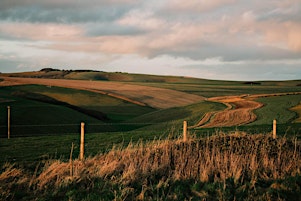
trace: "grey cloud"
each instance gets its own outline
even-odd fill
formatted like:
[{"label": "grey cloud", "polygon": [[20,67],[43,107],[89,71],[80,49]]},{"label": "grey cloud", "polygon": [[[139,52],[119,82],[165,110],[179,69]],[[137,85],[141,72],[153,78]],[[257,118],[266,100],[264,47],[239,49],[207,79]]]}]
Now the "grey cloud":
[{"label": "grey cloud", "polygon": [[165,54],[172,55],[178,57],[184,57],[189,58],[195,60],[202,60],[210,58],[220,58],[226,62],[241,61],[248,60],[246,61],[257,60],[270,60],[293,59],[300,59],[300,53],[274,47],[264,46],[248,45],[242,42],[241,45],[238,40],[239,44],[227,45],[225,44],[221,45],[203,41],[199,43],[189,44],[181,48],[175,49],[168,49],[150,50],[148,53],[150,57],[155,57],[159,55]]},{"label": "grey cloud", "polygon": [[139,1],[137,0],[1,0],[0,4],[0,8],[1,10],[12,9],[19,7],[25,7],[35,5],[41,7],[53,9],[54,8],[85,8],[89,7],[91,8],[97,6],[120,5],[124,5],[122,6],[129,5],[134,5]]},{"label": "grey cloud", "polygon": [[300,22],[301,20],[301,3],[300,3],[296,5],[292,5],[290,8],[284,9],[282,9],[278,8],[264,12],[258,13],[257,20],[260,21],[270,20],[285,21],[289,21]]},{"label": "grey cloud", "polygon": [[3,20],[23,22],[44,23],[52,22],[53,23],[82,23],[87,22],[108,21],[112,21],[119,18],[125,14],[130,9],[133,4],[123,4],[109,3],[109,0],[102,3],[99,1],[60,1],[56,4],[51,1],[37,1],[33,0],[29,1],[17,1],[13,0],[11,4],[8,5],[7,1],[0,2],[0,19]]},{"label": "grey cloud", "polygon": [[96,36],[100,36],[107,35],[105,36],[116,35],[129,35],[133,36],[135,35],[142,34],[146,33],[146,31],[138,28],[136,27],[125,26],[117,25],[113,23],[104,23],[106,22],[103,23],[85,24],[86,36],[90,36],[94,37]]},{"label": "grey cloud", "polygon": [[183,69],[192,69],[196,72],[200,72],[200,78],[202,74],[210,74],[212,79],[236,80],[247,81],[252,81],[256,80],[260,81],[265,80],[295,80],[300,79],[301,69],[298,64],[288,64],[284,63],[274,64],[270,64],[262,62],[257,63],[246,63],[238,64],[232,63],[220,65],[198,65],[182,66]]}]

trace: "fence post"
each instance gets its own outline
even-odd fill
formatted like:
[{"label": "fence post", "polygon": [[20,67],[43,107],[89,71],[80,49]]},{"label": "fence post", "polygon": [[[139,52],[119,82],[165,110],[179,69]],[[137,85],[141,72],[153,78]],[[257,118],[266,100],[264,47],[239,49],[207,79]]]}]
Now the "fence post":
[{"label": "fence post", "polygon": [[7,138],[10,139],[10,106],[7,106],[7,123],[8,121],[7,128]]},{"label": "fence post", "polygon": [[276,139],[276,134],[277,136],[276,132],[277,122],[275,118],[273,121],[273,139]]},{"label": "fence post", "polygon": [[187,121],[184,121],[183,124],[183,141],[186,142],[187,140]]},{"label": "fence post", "polygon": [[78,159],[83,160],[84,158],[84,129],[85,123],[82,122],[81,125],[81,131],[80,146],[80,158]]}]

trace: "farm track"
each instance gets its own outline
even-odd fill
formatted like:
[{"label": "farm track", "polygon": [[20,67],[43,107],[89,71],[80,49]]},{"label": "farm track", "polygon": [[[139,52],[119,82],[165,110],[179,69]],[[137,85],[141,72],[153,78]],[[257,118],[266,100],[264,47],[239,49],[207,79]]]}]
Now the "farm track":
[{"label": "farm track", "polygon": [[97,81],[77,80],[55,79],[26,78],[8,77],[1,77],[5,81],[0,82],[0,86],[22,85],[27,84],[37,84],[41,85],[63,87],[90,91],[106,95],[139,105],[143,106],[147,106],[160,109],[183,106],[195,103],[204,100],[204,97],[187,93],[174,90],[153,87],[136,85],[132,84],[118,82],[106,81]]},{"label": "farm track", "polygon": [[220,127],[227,127],[243,125],[250,123],[256,120],[256,116],[253,111],[259,108],[264,106],[263,104],[258,102],[254,101],[254,99],[265,97],[279,96],[292,95],[296,95],[301,94],[301,92],[293,92],[289,93],[263,94],[249,95],[235,96],[231,96],[217,97],[209,98],[208,101],[218,102],[226,105],[227,107],[225,110],[217,112],[212,112],[206,113],[200,121],[195,125],[189,128],[195,128],[199,127],[203,128]]},{"label": "farm track", "polygon": [[[259,108],[263,106],[263,104],[255,101],[242,99],[240,101],[236,100],[232,102],[226,102],[229,104],[233,105],[230,109],[229,106],[226,110],[219,112],[217,112],[212,120],[206,124],[200,127],[208,128],[211,127],[224,127],[237,126],[247,124],[252,122],[256,120],[256,116],[253,112],[254,110]],[[219,102],[223,103],[222,101]]]}]

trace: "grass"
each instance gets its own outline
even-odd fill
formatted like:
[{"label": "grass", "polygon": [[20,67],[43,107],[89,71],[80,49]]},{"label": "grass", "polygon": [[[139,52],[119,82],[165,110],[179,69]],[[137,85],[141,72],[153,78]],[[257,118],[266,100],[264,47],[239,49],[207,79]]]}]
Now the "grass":
[{"label": "grass", "polygon": [[[186,143],[176,139],[182,135],[182,121],[187,119],[189,126],[197,123],[205,113],[225,109],[223,104],[204,101],[191,105],[160,110],[139,106],[108,96],[80,90],[31,85],[0,88],[0,109],[4,115],[0,115],[0,180],[0,200],[208,200],[298,200],[301,194],[301,149],[297,140],[301,139],[301,127],[297,116],[300,112],[301,95],[272,97],[257,99],[266,106],[255,111],[258,116],[257,121],[248,125],[235,127],[200,129],[189,130],[190,134],[197,137]],[[271,93],[301,91],[300,81],[267,82],[251,85],[247,83],[227,81],[218,81],[169,76],[153,76],[121,73],[53,71],[26,73],[21,76],[118,81],[172,89],[209,97],[227,95]],[[81,121],[86,122],[85,151],[86,159],[82,161],[77,160],[79,149],[79,130]],[[80,112],[69,105],[107,114],[110,121],[101,121],[84,112]],[[12,139],[6,139],[6,107],[9,103],[11,107],[12,117]],[[271,139],[272,121],[275,117],[278,121],[277,128],[277,140]],[[75,145],[73,155],[73,175],[70,175],[69,155],[72,143]],[[158,141],[153,139],[168,139]]]},{"label": "grass", "polygon": [[[49,160],[41,162],[33,171],[28,171],[24,168],[9,164],[3,164],[0,174],[0,199],[5,200],[25,199],[30,200],[151,200],[298,200],[301,193],[301,147],[292,139],[284,138],[272,139],[267,136],[259,134],[255,135],[250,135],[242,133],[232,135],[220,133],[219,135],[206,138],[197,138],[185,143],[178,140],[168,140],[156,141],[146,144],[130,144],[125,148],[114,148],[106,153],[87,158],[83,161],[75,160],[71,163],[60,160]],[[72,165],[72,172],[69,171]]]},{"label": "grass", "polygon": [[145,85],[149,86],[158,87],[176,90],[194,94],[206,97],[226,96],[246,94],[262,94],[271,93],[296,92],[301,92],[301,87],[295,85],[296,83],[295,81],[287,82],[267,82],[266,84],[258,85],[254,85],[250,86],[241,82],[212,81],[204,83],[146,83],[145,82],[139,83],[135,83],[138,84]]},{"label": "grass", "polygon": [[294,112],[290,110],[289,109],[299,104],[301,100],[301,95],[291,95],[289,96],[279,96],[263,98],[256,99],[256,101],[258,101],[264,104],[264,106],[254,111],[257,116],[257,120],[249,125],[256,125],[269,124],[274,120],[272,119],[276,119],[279,124],[284,124],[292,121],[298,117],[296,112]]},{"label": "grass", "polygon": [[[9,104],[11,107],[11,132],[13,137],[20,136],[27,136],[52,135],[59,135],[64,133],[68,133],[77,132],[78,128],[77,128],[80,122],[99,123],[99,120],[96,119],[83,114],[66,107],[27,100],[21,99],[14,99],[14,101]],[[1,115],[0,118],[1,128],[0,126],[1,133],[1,137],[5,137],[7,121],[6,115]],[[7,103],[3,104],[0,104],[1,111],[5,114],[7,113]]]},{"label": "grass", "polygon": [[291,108],[291,110],[297,113],[298,115],[298,117],[292,122],[297,123],[301,123],[301,101],[299,104]]},{"label": "grass", "polygon": [[182,107],[165,109],[163,110],[156,111],[140,116],[127,122],[145,123],[147,122],[151,124],[156,124],[149,127],[141,128],[147,130],[166,130],[166,123],[169,127],[178,125],[181,127],[184,120],[188,121],[190,126],[197,124],[205,113],[213,111],[217,111],[222,110],[226,108],[226,106],[220,103],[204,101],[198,103]]},{"label": "grass", "polygon": [[[3,138],[0,141],[0,166],[7,162],[19,164],[33,169],[37,163],[43,159],[58,159],[65,160],[69,158],[70,151],[72,143],[75,145],[73,157],[77,158],[79,151],[80,136],[79,125],[77,133],[51,136],[52,135],[44,136],[20,137],[12,136],[10,140]],[[167,137],[168,134],[153,132],[131,131],[133,132],[119,132],[97,133],[85,133],[85,150],[86,156],[94,156],[100,153],[106,152],[111,149],[114,145],[121,144],[127,145],[131,142],[137,142],[143,139],[144,142],[150,141],[156,138]]]},{"label": "grass", "polygon": [[[31,85],[24,86],[4,87],[0,88],[0,97],[1,95],[0,108],[4,114],[7,114],[7,105],[11,105],[11,134],[16,136],[59,135],[69,133],[77,133],[80,122],[86,122],[88,132],[96,132],[119,131],[129,130],[143,126],[142,124],[133,126],[114,124],[155,110],[148,107],[144,107],[129,103],[118,99],[95,93],[78,90],[55,87],[50,88],[45,86]],[[7,121],[7,115],[0,115],[0,128],[1,136],[5,137]],[[102,116],[103,114],[107,116],[109,120],[105,121],[101,119],[96,119],[95,116]]]},{"label": "grass", "polygon": [[[272,131],[272,121],[270,124],[266,124],[253,126],[248,125],[238,126],[227,127],[213,128],[197,128],[190,130],[190,133],[192,133],[197,136],[203,136],[201,137],[214,135],[217,133],[221,132],[228,133],[245,132],[249,134],[263,133],[269,135],[271,135]],[[299,123],[289,123],[285,124],[277,124],[277,135],[280,136],[285,137],[283,136],[292,137],[296,137],[297,139],[301,139],[301,124]]]},{"label": "grass", "polygon": [[[78,124],[75,128],[77,132],[67,134],[46,135],[26,137],[17,137],[13,134],[11,139],[0,138],[0,165],[6,162],[22,164],[22,165],[34,167],[39,160],[44,159],[60,159],[65,160],[69,158],[70,151],[72,142],[75,146],[74,157],[78,157],[79,147],[80,127]],[[163,132],[155,129],[153,130],[142,129],[134,131],[120,132],[112,132],[92,133],[87,131],[94,129],[89,129],[90,125],[86,125],[85,146],[87,156],[94,156],[97,154],[106,152],[115,145],[121,144],[126,145],[131,142],[136,143],[139,141],[146,143],[155,139],[176,138],[182,135],[182,121],[180,124],[171,126]],[[245,132],[250,134],[263,133],[271,133],[272,125],[249,126],[245,126],[221,128],[193,129],[188,131],[192,136],[203,137],[213,136],[219,133],[229,133]],[[301,128],[300,124],[277,124],[277,135],[283,137],[295,137],[301,140]],[[177,126],[180,129],[176,129]]]}]

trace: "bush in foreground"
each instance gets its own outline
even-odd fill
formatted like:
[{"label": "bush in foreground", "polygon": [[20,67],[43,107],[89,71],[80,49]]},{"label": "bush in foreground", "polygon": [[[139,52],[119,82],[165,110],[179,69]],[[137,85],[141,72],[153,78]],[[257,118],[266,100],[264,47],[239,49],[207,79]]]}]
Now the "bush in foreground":
[{"label": "bush in foreground", "polygon": [[250,135],[244,134],[222,135],[199,139],[194,139],[187,142],[176,140],[155,141],[149,144],[131,144],[125,149],[113,148],[110,152],[86,159],[82,161],[76,160],[71,162],[55,161],[49,161],[40,168],[38,166],[34,173],[27,173],[23,170],[7,164],[2,168],[0,178],[0,199],[9,200],[29,199],[62,200],[299,200],[301,195],[301,150],[296,140],[291,140],[284,138],[273,139],[264,135]]}]

